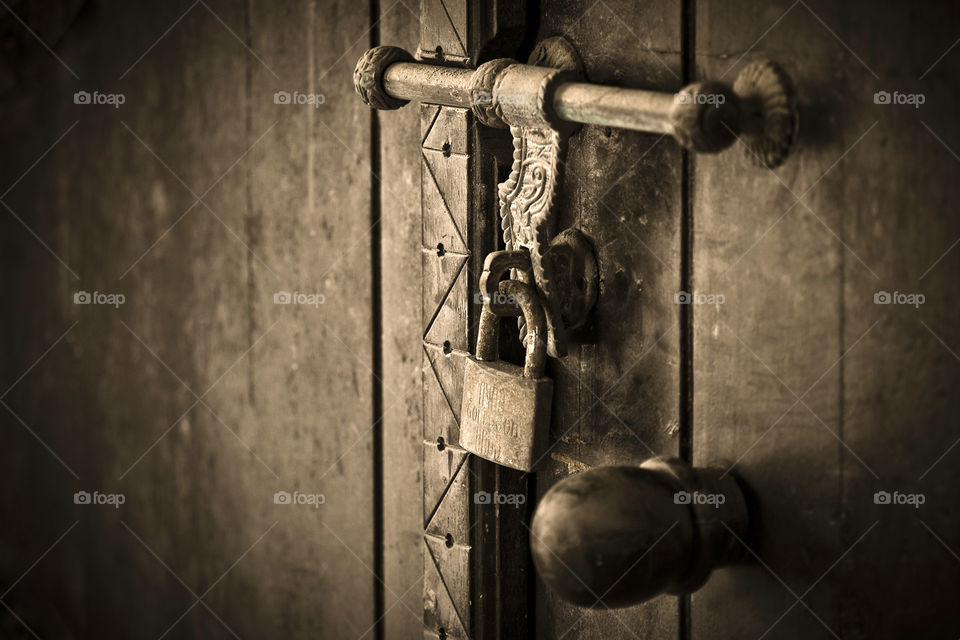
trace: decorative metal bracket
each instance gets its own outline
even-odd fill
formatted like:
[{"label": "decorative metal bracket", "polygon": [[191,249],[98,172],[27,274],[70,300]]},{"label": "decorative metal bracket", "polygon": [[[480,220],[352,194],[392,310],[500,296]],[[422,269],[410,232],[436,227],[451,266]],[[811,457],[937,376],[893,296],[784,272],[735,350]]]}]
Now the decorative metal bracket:
[{"label": "decorative metal bracket", "polygon": [[[474,98],[489,95],[498,120],[509,125],[514,147],[513,162],[509,177],[498,189],[504,244],[508,251],[524,250],[528,252],[535,284],[544,301],[547,324],[547,353],[555,358],[567,355],[566,330],[583,322],[596,298],[597,267],[589,242],[578,230],[568,229],[562,241],[554,245],[556,221],[555,205],[562,178],[567,139],[575,127],[559,119],[552,109],[552,95],[561,83],[581,79],[584,75],[583,65],[573,46],[560,36],[541,41],[530,56],[530,66],[495,60],[480,66],[498,73],[485,73],[480,76],[487,86],[473,86]],[[579,287],[594,294],[569,297],[565,294]],[[570,266],[579,263],[585,270],[572,274]],[[522,315],[520,319],[521,338],[526,337]],[[568,311],[565,318],[562,309],[564,300]]]}]

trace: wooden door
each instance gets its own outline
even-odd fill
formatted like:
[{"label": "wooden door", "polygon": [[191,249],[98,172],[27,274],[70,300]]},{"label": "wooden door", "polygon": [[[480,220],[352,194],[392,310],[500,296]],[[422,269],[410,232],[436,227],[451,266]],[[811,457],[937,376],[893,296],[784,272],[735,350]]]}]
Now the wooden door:
[{"label": "wooden door", "polygon": [[[602,465],[639,464],[651,456],[677,456],[698,466],[720,461],[745,482],[754,518],[743,565],[719,570],[692,596],[662,596],[630,608],[584,610],[565,603],[535,579],[530,583],[526,634],[539,638],[846,638],[953,637],[960,547],[955,525],[957,408],[951,389],[957,376],[960,335],[950,318],[960,225],[951,213],[960,131],[951,110],[957,93],[956,10],[946,3],[924,6],[813,2],[647,2],[567,0],[533,3],[526,17],[526,38],[516,54],[521,59],[533,41],[560,34],[576,45],[592,82],[673,91],[694,80],[731,80],[750,61],[770,59],[780,63],[795,82],[800,106],[800,143],[782,168],[758,169],[740,145],[716,156],[688,154],[672,138],[585,125],[571,140],[561,201],[561,228],[574,226],[593,238],[600,267],[600,299],[590,324],[576,334],[571,354],[548,365],[556,386],[551,450],[529,490],[534,498],[568,475]],[[416,636],[419,627],[403,610],[423,607],[418,558],[422,524],[396,507],[397,529],[387,536],[386,580],[399,599],[388,596],[388,631]],[[403,195],[402,215],[392,220],[400,245],[420,242],[420,204],[411,185],[418,184],[417,114],[410,109],[379,115],[394,171],[384,183]],[[411,389],[422,383],[415,372],[420,342],[412,324],[394,330],[388,370]],[[386,436],[408,461],[422,454],[421,405],[411,402]],[[384,12],[385,42],[414,50],[421,33],[407,16]],[[419,291],[412,283],[421,265],[399,249],[393,301],[397,308]],[[415,463],[386,471],[396,484],[420,482]],[[675,295],[682,290],[709,304],[677,304]],[[396,488],[396,505],[411,505],[414,493]]]},{"label": "wooden door", "polygon": [[[368,5],[351,2],[33,2],[4,2],[0,15],[4,43],[0,108],[0,221],[4,280],[0,473],[3,485],[0,632],[3,638],[256,638],[373,638],[376,633],[380,537],[377,485],[380,378],[372,329],[379,327],[372,208],[371,113],[355,99],[350,79],[356,57],[370,45]],[[274,304],[280,291],[324,295],[320,306]],[[325,495],[320,506],[275,503],[279,491]],[[122,506],[74,503],[75,492],[124,495]],[[120,305],[75,304],[75,294],[124,294]],[[75,100],[80,91],[125,96],[118,106]],[[277,91],[326,97],[322,104],[276,100]]]},{"label": "wooden door", "polygon": [[[754,493],[756,519],[751,564],[720,572],[692,600],[691,624],[694,637],[845,638],[954,637],[960,624],[957,608],[960,542],[955,505],[958,491],[956,386],[960,329],[952,317],[958,295],[956,242],[960,226],[951,204],[956,198],[960,131],[955,114],[959,58],[955,49],[957,8],[949,2],[918,7],[896,3],[773,2],[759,10],[754,2],[696,2],[693,49],[697,77],[728,77],[750,58],[767,57],[783,62],[796,83],[801,103],[801,142],[794,157],[774,172],[749,171],[743,158],[695,157],[692,172],[692,284],[697,291],[726,293],[725,305],[693,309],[693,460],[698,463],[727,458]],[[896,504],[897,496],[922,496],[922,505]]]},{"label": "wooden door", "polygon": [[[954,317],[960,224],[952,210],[959,182],[957,10],[949,4],[623,0],[308,2],[50,2],[8,1],[0,16],[5,45],[0,66],[2,255],[8,286],[2,369],[2,634],[6,637],[152,637],[509,638],[952,638],[958,636],[957,402],[960,332]],[[456,444],[457,366],[474,349],[476,308],[470,303],[484,254],[498,245],[492,198],[509,165],[509,134],[477,126],[468,111],[423,105],[372,114],[351,91],[353,64],[371,45],[396,44],[435,62],[469,67],[503,54],[524,60],[539,39],[562,35],[577,48],[592,83],[673,91],[693,80],[731,80],[750,61],[773,58],[794,78],[800,103],[800,145],[775,172],[756,168],[738,147],[713,157],[686,153],[669,137],[585,125],[570,140],[560,201],[560,227],[576,227],[592,238],[600,268],[599,303],[567,357],[548,363],[555,386],[551,449],[535,476],[522,477],[465,455]],[[525,528],[538,497],[568,475],[604,465],[636,465],[653,456],[725,463],[747,486],[754,519],[742,566],[718,570],[700,591],[620,609],[579,609],[559,599],[532,572]],[[471,496],[493,488],[524,494],[526,509],[481,510]],[[123,508],[87,509],[73,494],[88,491],[124,495]],[[282,491],[324,494],[322,509],[299,509],[274,500]],[[276,306],[282,291],[324,295],[323,307]],[[119,306],[74,304],[83,291],[125,295]],[[93,91],[126,97],[122,106],[85,104],[76,95]],[[287,103],[282,93],[324,96],[322,104]],[[700,293],[713,304],[677,304],[677,292]],[[449,189],[463,195],[466,208],[450,210]]]}]

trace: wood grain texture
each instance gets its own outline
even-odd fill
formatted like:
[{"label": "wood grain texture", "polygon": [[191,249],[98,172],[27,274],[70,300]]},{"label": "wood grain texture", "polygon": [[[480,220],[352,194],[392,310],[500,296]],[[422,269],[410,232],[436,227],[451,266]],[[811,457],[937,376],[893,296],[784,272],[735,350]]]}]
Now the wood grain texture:
[{"label": "wood grain texture", "polygon": [[[955,204],[960,193],[960,160],[956,157],[960,136],[955,107],[960,83],[960,60],[955,50],[942,57],[955,40],[960,9],[953,3],[935,3],[922,11],[899,5],[877,7],[860,3],[839,16],[844,40],[880,77],[879,82],[861,65],[852,65],[844,90],[863,99],[840,102],[842,117],[852,123],[879,123],[848,156],[849,168],[834,178],[837,200],[858,203],[844,216],[842,236],[850,248],[844,263],[844,344],[849,347],[874,326],[844,360],[844,440],[848,446],[841,459],[845,514],[841,528],[841,546],[848,549],[873,522],[879,523],[845,558],[839,574],[844,596],[840,609],[840,634],[848,638],[952,637],[960,626],[960,612],[954,604],[960,599],[960,532],[957,527],[960,486],[958,400],[955,390],[960,372],[960,327],[955,320],[960,287],[956,278],[960,257],[953,246],[960,234]],[[925,101],[921,106],[873,104],[875,91],[923,94]],[[923,305],[874,305],[874,294],[881,291],[925,295]],[[922,506],[874,504],[876,491],[925,495]],[[847,146],[854,142],[859,126],[843,136]],[[879,612],[894,610],[900,614],[888,619]],[[868,464],[879,479],[857,460]]]},{"label": "wood grain texture", "polygon": [[[80,521],[4,600],[39,637],[158,637],[173,626],[168,637],[359,637],[373,624],[373,507],[371,428],[369,197],[370,192],[368,111],[352,94],[352,45],[369,28],[369,16],[354,2],[92,3],[56,50],[81,79],[77,82],[54,58],[22,93],[4,96],[3,137],[18,152],[3,164],[4,191],[75,121],[77,125],[4,199],[80,277],[75,279],[10,215],[3,216],[3,236],[18,248],[4,257],[5,272],[18,277],[17,314],[4,313],[5,335],[24,337],[4,358],[5,390],[76,320],[74,327],[3,400],[80,476],[76,479],[4,409],[3,486],[22,488],[4,504],[3,583],[9,586],[75,521]],[[127,501],[119,510],[73,505],[73,491],[124,492]],[[121,308],[73,305],[75,290],[125,293]],[[121,108],[74,105],[76,90],[125,93]],[[327,502],[318,508],[273,503],[279,490],[324,494]],[[324,294],[325,304],[314,306],[273,304],[275,291]],[[322,106],[275,104],[274,93],[278,91],[325,94]],[[30,635],[4,608],[2,636]]]},{"label": "wood grain texture", "polygon": [[[673,297],[680,287],[680,240],[681,152],[673,140],[652,135],[586,126],[570,139],[561,198],[559,230],[573,225],[592,238],[601,272],[599,302],[589,326],[575,335],[570,356],[548,363],[548,374],[555,382],[553,437],[557,442],[537,476],[540,495],[565,476],[589,466],[608,464],[637,464],[654,455],[671,456],[679,454],[679,313]],[[570,40],[582,56],[591,82],[670,91],[681,87],[681,3],[569,2],[543,3],[538,39],[561,34]],[[678,599],[667,595],[632,608],[584,610],[565,603],[537,583],[537,638],[676,638],[678,631]]]},{"label": "wood grain texture", "polygon": [[476,340],[479,305],[475,296],[484,257],[494,248],[498,235],[494,217],[484,214],[495,210],[495,183],[509,161],[509,141],[488,128],[477,126],[470,110],[420,104],[421,212],[423,403],[422,447],[424,542],[424,637],[495,638],[524,635],[527,622],[526,547],[517,543],[525,511],[477,501],[478,492],[526,493],[525,481],[517,473],[472,456],[459,447],[459,423],[465,358],[469,357]]},{"label": "wood grain texture", "polygon": [[[385,632],[387,638],[418,638],[422,636],[423,552],[422,486],[421,395],[422,331],[420,315],[421,286],[420,131],[420,118],[415,104],[399,110],[377,113],[380,129],[381,177],[382,281],[381,290],[383,302],[384,385],[395,393],[385,392],[385,413],[383,423],[384,453],[384,530]],[[418,8],[414,3],[381,6],[380,42],[415,52],[419,36]]]},{"label": "wood grain texture", "polygon": [[[772,55],[798,83],[801,100],[801,145],[785,165],[774,172],[752,167],[740,148],[719,157],[696,157],[693,186],[694,249],[693,280],[695,293],[724,295],[723,304],[695,306],[694,454],[697,465],[722,459],[757,492],[751,506],[756,533],[750,547],[765,561],[718,572],[692,600],[694,637],[760,637],[795,600],[791,592],[803,593],[840,554],[837,529],[841,487],[837,469],[841,446],[833,434],[841,413],[840,370],[834,364],[843,351],[841,332],[843,247],[829,231],[842,224],[842,205],[822,184],[810,188],[843,152],[840,122],[826,110],[820,119],[809,115],[810,101],[819,97],[811,71],[831,69],[841,48],[804,8],[799,5],[789,24],[769,35],[746,60]],[[734,79],[741,53],[789,6],[771,6],[758,14],[753,7],[729,5],[730,16],[718,6],[697,7],[697,77]],[[775,626],[773,637],[829,638],[830,632],[804,606],[797,605]],[[805,601],[830,629],[835,627],[834,593],[821,584]],[[750,34],[729,28],[734,15],[757,25]],[[741,593],[748,584],[750,596],[743,607],[731,606],[731,593]],[[819,47],[798,50],[815,33]],[[793,196],[810,189],[801,205]]]},{"label": "wood grain texture", "polygon": [[[796,82],[801,104],[800,147],[775,174],[750,167],[741,153],[696,159],[693,183],[694,248],[693,281],[697,292],[725,294],[724,304],[695,307],[695,462],[728,459],[750,487],[756,519],[752,548],[758,558],[743,567],[719,571],[692,600],[693,637],[854,638],[953,637],[957,626],[954,602],[957,596],[956,472],[948,457],[920,478],[957,438],[956,401],[945,390],[959,363],[939,339],[954,349],[960,337],[947,316],[946,300],[956,297],[956,283],[945,275],[957,264],[951,253],[921,281],[924,272],[960,233],[947,203],[956,191],[956,159],[937,139],[956,144],[959,128],[942,101],[956,94],[956,62],[946,57],[922,82],[918,77],[955,41],[956,10],[943,4],[923,10],[866,3],[774,2],[760,8],[754,3],[729,2],[696,3],[696,78],[732,79],[745,62],[769,57],[781,63]],[[873,304],[875,292],[921,292],[929,302],[920,308]],[[874,504],[874,492],[925,493],[926,503],[920,508]],[[875,104],[874,92],[926,93],[923,107]],[[916,33],[924,33],[924,45],[916,48]]]}]

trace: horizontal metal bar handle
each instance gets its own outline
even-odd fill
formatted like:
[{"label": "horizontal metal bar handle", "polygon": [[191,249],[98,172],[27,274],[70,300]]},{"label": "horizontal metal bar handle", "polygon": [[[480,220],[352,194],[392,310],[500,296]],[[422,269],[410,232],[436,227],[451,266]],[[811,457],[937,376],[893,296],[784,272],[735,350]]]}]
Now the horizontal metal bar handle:
[{"label": "horizontal metal bar handle", "polygon": [[744,143],[753,162],[770,168],[781,165],[795,144],[799,127],[795,91],[788,76],[777,64],[766,61],[747,64],[732,86],[721,82],[699,82],[688,85],[676,93],[614,87],[577,81],[576,77],[554,69],[522,64],[504,58],[482,64],[476,70],[439,66],[414,61],[408,52],[395,47],[377,47],[366,52],[358,62],[353,79],[358,92],[368,105],[381,109],[397,109],[412,100],[473,109],[481,121],[493,127],[548,125],[557,129],[584,124],[606,126],[669,135],[691,151],[714,153],[726,149],[739,139]]}]

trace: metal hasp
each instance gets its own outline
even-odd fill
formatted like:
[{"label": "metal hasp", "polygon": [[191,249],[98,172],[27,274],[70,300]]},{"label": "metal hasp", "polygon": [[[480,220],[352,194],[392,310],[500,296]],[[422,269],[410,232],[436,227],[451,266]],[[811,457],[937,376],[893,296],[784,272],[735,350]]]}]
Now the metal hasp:
[{"label": "metal hasp", "polygon": [[[470,70],[412,63],[409,53],[395,47],[379,47],[368,51],[359,61],[353,77],[357,92],[368,105],[383,109],[398,108],[407,102],[391,93],[433,103],[468,106],[479,121],[491,127],[510,129],[514,148],[510,177],[497,188],[504,245],[508,252],[521,252],[528,257],[534,283],[543,305],[546,322],[547,353],[553,357],[563,357],[567,351],[566,331],[584,323],[595,302],[598,288],[598,271],[590,241],[574,228],[556,236],[555,200],[562,180],[562,169],[567,137],[577,128],[554,113],[552,96],[558,87],[583,78],[583,66],[574,48],[564,38],[555,37],[539,42],[530,56],[530,64],[520,64],[510,59],[494,59]],[[403,80],[404,68],[413,71],[412,83]],[[520,318],[521,338],[526,337],[526,326]],[[398,70],[400,87],[393,86]]]},{"label": "metal hasp", "polygon": [[741,71],[733,85],[717,82],[697,82],[672,93],[596,85],[568,76],[555,77],[548,64],[538,67],[504,59],[488,62],[476,70],[442,67],[416,62],[404,50],[392,47],[378,47],[367,52],[359,61],[354,81],[366,103],[378,108],[397,108],[410,99],[473,109],[486,125],[505,127],[518,117],[549,118],[558,123],[590,124],[671,135],[688,150],[710,153],[722,151],[739,139],[745,144],[750,161],[771,168],[782,165],[798,138],[798,114],[795,91],[788,75],[775,63],[767,61],[750,63]]},{"label": "metal hasp", "polygon": [[748,539],[748,514],[746,501],[737,479],[720,468],[693,468],[678,460],[651,459],[639,467],[618,466],[598,467],[565,478],[552,487],[540,501],[531,526],[531,547],[536,570],[545,583],[570,603],[586,607],[621,607],[634,605],[663,593],[676,594],[690,593],[704,584],[714,568],[740,561],[744,547],[740,541]]}]

